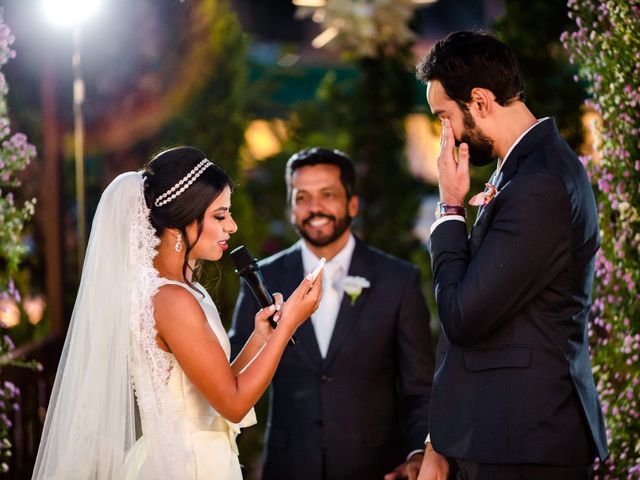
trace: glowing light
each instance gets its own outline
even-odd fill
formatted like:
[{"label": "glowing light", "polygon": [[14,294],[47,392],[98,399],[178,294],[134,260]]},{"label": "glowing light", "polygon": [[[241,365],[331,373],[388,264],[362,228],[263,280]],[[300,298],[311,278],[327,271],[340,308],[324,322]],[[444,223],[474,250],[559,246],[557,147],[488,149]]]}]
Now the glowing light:
[{"label": "glowing light", "polygon": [[599,164],[601,161],[601,155],[600,151],[601,143],[602,117],[596,112],[592,110],[588,110],[581,117],[584,135],[584,142],[580,149],[582,155],[592,155],[594,163]]},{"label": "glowing light", "polygon": [[20,311],[18,305],[12,300],[2,300],[0,303],[0,321],[8,328],[14,327],[20,323]]},{"label": "glowing light", "polygon": [[76,26],[95,14],[99,9],[101,0],[43,0],[43,5],[45,13],[52,23],[62,26]]},{"label": "glowing light", "polygon": [[43,296],[37,295],[39,296],[26,297],[23,302],[23,307],[27,315],[29,323],[36,325],[42,320],[45,308],[46,308],[46,302]]},{"label": "glowing light", "polygon": [[332,40],[339,34],[339,29],[333,26],[329,27],[312,40],[312,46],[318,49],[323,47]]},{"label": "glowing light", "polygon": [[262,160],[280,152],[282,148],[282,140],[286,138],[286,128],[283,121],[277,119],[271,122],[259,119],[251,121],[245,133],[245,139],[251,157],[256,160]]},{"label": "glowing light", "polygon": [[314,11],[311,18],[313,22],[318,23],[323,23],[326,18],[326,9],[322,8],[319,8]]},{"label": "glowing light", "polygon": [[436,161],[439,153],[440,133],[439,122],[430,120],[425,114],[414,113],[407,116],[405,120],[406,141],[405,152],[409,162],[409,169],[413,175],[431,184],[437,184],[437,165]]},{"label": "glowing light", "polygon": [[325,0],[292,0],[292,3],[297,6],[301,7],[318,8],[323,7],[327,4]]}]

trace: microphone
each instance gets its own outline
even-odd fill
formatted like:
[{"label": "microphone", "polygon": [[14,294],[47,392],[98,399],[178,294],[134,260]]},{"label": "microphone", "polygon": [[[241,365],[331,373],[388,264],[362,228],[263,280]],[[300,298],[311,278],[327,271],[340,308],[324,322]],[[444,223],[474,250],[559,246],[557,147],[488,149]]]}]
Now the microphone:
[{"label": "microphone", "polygon": [[[265,284],[259,268],[256,259],[245,246],[241,245],[233,250],[230,254],[235,267],[235,271],[249,288],[260,306],[264,308],[274,304],[275,302],[273,295],[269,292]],[[277,324],[271,315],[268,320],[272,328],[276,328]],[[294,345],[298,342],[294,335],[289,340],[289,345]]]}]

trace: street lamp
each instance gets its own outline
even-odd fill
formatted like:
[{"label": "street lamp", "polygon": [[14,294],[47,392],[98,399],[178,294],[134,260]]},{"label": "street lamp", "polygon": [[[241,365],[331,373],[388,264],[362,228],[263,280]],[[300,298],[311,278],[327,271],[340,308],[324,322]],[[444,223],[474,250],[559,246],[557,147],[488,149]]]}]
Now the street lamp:
[{"label": "street lamp", "polygon": [[80,48],[81,38],[81,24],[98,11],[101,0],[43,0],[43,6],[47,17],[52,23],[64,27],[69,27],[73,29],[73,51],[72,56],[73,78],[74,143],[75,173],[77,213],[78,247],[78,268],[82,270],[86,245],[86,209],[84,175],[84,122],[82,108],[85,94],[84,83],[82,76]]}]

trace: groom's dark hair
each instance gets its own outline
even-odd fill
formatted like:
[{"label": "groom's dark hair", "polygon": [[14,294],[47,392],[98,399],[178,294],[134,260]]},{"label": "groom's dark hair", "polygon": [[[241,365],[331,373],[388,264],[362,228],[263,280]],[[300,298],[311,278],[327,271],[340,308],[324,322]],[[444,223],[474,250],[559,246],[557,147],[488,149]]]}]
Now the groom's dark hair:
[{"label": "groom's dark hair", "polygon": [[322,164],[328,164],[337,166],[340,170],[340,176],[341,182],[346,192],[347,199],[350,199],[355,193],[356,174],[354,166],[350,158],[342,151],[335,149],[330,149],[318,147],[306,148],[292,155],[287,162],[285,176],[287,188],[288,199],[291,200],[292,186],[292,176],[296,169],[306,166]]},{"label": "groom's dark hair", "polygon": [[523,82],[515,54],[507,45],[487,33],[474,31],[461,31],[450,34],[447,38],[436,43],[428,54],[421,60],[416,69],[418,79],[425,83],[437,79],[442,85],[446,94],[460,105],[463,111],[467,109],[466,104],[471,101],[471,90],[478,87],[490,90],[495,95],[497,104],[504,105],[515,99],[524,101],[524,91]]}]

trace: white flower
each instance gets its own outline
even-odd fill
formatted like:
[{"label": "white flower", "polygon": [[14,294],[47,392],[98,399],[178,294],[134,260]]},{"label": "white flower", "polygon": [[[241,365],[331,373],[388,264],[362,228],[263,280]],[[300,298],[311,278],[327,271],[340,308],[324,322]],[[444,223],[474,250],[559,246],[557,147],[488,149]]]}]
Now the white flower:
[{"label": "white flower", "polygon": [[345,292],[350,296],[352,305],[354,304],[364,288],[370,288],[370,282],[366,278],[357,276],[347,276],[341,281],[341,285]]},{"label": "white flower", "polygon": [[314,22],[320,23],[325,30],[312,42],[313,47],[320,48],[336,38],[346,52],[352,53],[357,57],[365,57],[374,58],[382,55],[393,54],[400,48],[410,44],[414,40],[415,35],[408,25],[416,9],[420,8],[420,4],[411,0],[328,0],[323,2],[298,2],[310,4],[297,7],[295,17],[300,18],[311,17]]}]

